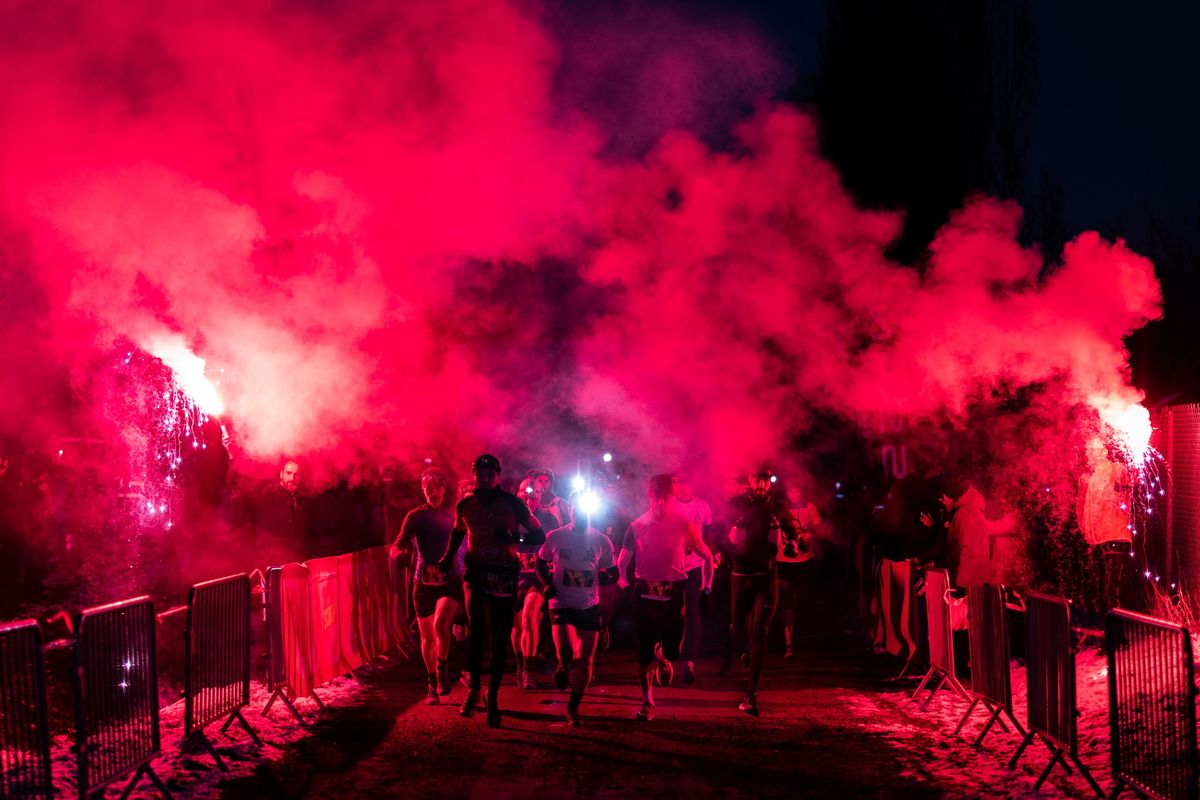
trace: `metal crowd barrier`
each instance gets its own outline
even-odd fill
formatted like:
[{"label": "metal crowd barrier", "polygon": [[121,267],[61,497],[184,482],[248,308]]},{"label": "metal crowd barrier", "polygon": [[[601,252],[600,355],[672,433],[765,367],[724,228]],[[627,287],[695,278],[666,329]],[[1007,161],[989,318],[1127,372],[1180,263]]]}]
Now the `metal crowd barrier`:
[{"label": "metal crowd barrier", "polygon": [[249,577],[245,573],[194,585],[189,592],[185,638],[185,704],[184,735],[181,754],[200,747],[207,751],[222,772],[228,769],[203,730],[209,725],[224,718],[221,734],[236,720],[256,744],[261,746],[261,742],[240,711],[250,701],[250,607],[251,589]]},{"label": "metal crowd barrier", "polygon": [[24,620],[0,626],[0,754],[4,755],[0,768],[0,798],[33,797],[49,798],[53,796],[42,636],[36,620]]},{"label": "metal crowd barrier", "polygon": [[1002,729],[1007,730],[1001,715],[1006,715],[1023,739],[1027,733],[1013,714],[1010,665],[1009,660],[1010,651],[1005,621],[1005,606],[1003,589],[999,584],[985,583],[968,586],[969,631],[972,695],[972,701],[955,729],[955,736],[959,733],[977,706],[982,703],[987,710],[991,712],[987,722],[973,744],[978,747],[997,721]]},{"label": "metal crowd barrier", "polygon": [[1064,759],[1068,757],[1099,797],[1105,794],[1078,756],[1078,742],[1076,692],[1076,650],[1071,622],[1070,602],[1064,599],[1028,590],[1026,594],[1027,721],[1029,729],[1007,766],[1011,769],[1016,766],[1025,750],[1038,736],[1051,752],[1051,758],[1035,783],[1034,791],[1039,790],[1055,766],[1060,763],[1069,772],[1069,766]]},{"label": "metal crowd barrier", "polygon": [[944,569],[928,569],[925,573],[924,590],[926,609],[930,667],[913,694],[914,700],[933,679],[938,680],[932,687],[922,707],[927,707],[932,698],[943,686],[947,686],[964,699],[970,696],[956,677],[951,613],[950,582],[948,572]]},{"label": "metal crowd barrier", "polygon": [[899,680],[905,676],[916,661],[918,653],[919,626],[917,616],[916,588],[921,567],[912,561],[896,561],[881,558],[879,570],[879,614],[876,631],[876,642],[891,654],[905,659],[904,664],[894,680]]},{"label": "metal crowd barrier", "polygon": [[[282,615],[282,567],[270,567],[267,571],[267,588],[265,596],[266,608],[266,626],[268,642],[267,689],[270,693],[269,698],[263,709],[262,714],[267,715],[277,700],[281,700],[300,725],[306,725],[306,721],[297,709],[287,690],[287,678],[284,656],[283,632],[281,623]],[[314,692],[313,696],[321,707],[321,702]]]},{"label": "metal crowd barrier", "polygon": [[1144,795],[1157,798],[1197,798],[1198,765],[1192,642],[1187,628],[1123,610],[1113,610],[1106,619],[1106,642],[1109,684],[1110,737],[1113,774],[1116,784],[1109,797],[1116,797],[1127,786]]},{"label": "metal crowd barrier", "polygon": [[151,599],[143,596],[82,611],[76,626],[76,740],[79,796],[85,799],[131,772],[125,791],[126,797],[143,775],[147,775],[164,798],[171,798],[170,792],[149,764],[161,751],[159,720],[156,648],[156,619]]}]

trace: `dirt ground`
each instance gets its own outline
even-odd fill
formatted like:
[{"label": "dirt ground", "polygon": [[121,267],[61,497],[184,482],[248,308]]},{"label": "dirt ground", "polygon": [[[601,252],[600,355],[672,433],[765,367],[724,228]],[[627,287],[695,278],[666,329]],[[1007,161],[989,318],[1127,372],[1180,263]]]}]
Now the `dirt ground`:
[{"label": "dirt ground", "polygon": [[391,796],[476,798],[594,797],[696,798],[711,797],[929,797],[943,794],[933,782],[902,778],[898,754],[882,735],[870,732],[853,711],[852,697],[877,690],[891,664],[848,644],[842,636],[807,636],[796,660],[771,659],[760,693],[761,717],[752,718],[736,710],[744,685],[745,669],[721,678],[716,655],[701,660],[695,686],[674,685],[656,690],[657,716],[647,724],[632,719],[640,704],[632,649],[621,649],[599,654],[597,680],[583,704],[584,726],[571,729],[563,719],[566,695],[554,690],[548,674],[537,691],[518,690],[510,677],[502,694],[503,728],[488,729],[482,714],[463,720],[456,709],[465,691],[460,685],[442,706],[425,706],[421,668],[404,662],[372,674],[358,704],[322,711],[312,736],[296,743],[283,759],[261,765],[253,777],[225,783],[222,794],[231,798],[350,798]]}]

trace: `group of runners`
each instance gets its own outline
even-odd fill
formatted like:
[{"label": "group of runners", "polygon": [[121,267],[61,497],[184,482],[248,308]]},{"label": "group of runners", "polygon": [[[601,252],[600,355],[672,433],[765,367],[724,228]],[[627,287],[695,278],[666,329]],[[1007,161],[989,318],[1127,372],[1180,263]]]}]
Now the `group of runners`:
[{"label": "group of runners", "polygon": [[[593,674],[594,659],[601,636],[611,622],[611,600],[603,603],[602,587],[633,588],[638,677],[643,699],[635,717],[646,722],[655,716],[654,685],[670,684],[682,655],[682,681],[692,684],[700,637],[700,608],[711,596],[716,559],[703,533],[714,522],[710,506],[695,496],[685,475],[656,475],[647,482],[648,510],[611,538],[591,523],[589,503],[556,497],[550,471],[530,471],[515,495],[500,488],[501,466],[495,455],[483,454],[472,465],[473,483],[463,488],[456,506],[451,508],[447,475],[433,467],[420,476],[425,502],[408,514],[392,548],[395,557],[406,558],[415,551],[413,595],[428,683],[426,703],[437,704],[453,690],[447,663],[459,606],[466,608],[467,624],[466,695],[459,712],[468,718],[484,703],[488,726],[501,725],[499,698],[510,646],[516,656],[518,686],[534,689],[541,615],[548,606],[557,665],[554,678],[557,689],[570,692],[565,717],[573,727],[581,724],[580,705]],[[731,500],[727,557],[731,567],[731,623],[724,672],[740,657],[749,667],[747,691],[738,708],[758,716],[757,690],[766,657],[767,635],[780,595],[780,579],[795,582],[797,575],[786,570],[807,560],[812,550],[812,532],[820,521],[812,504],[791,505],[773,488],[770,468],[755,469],[743,493]],[[486,694],[482,693],[485,650],[491,651]],[[787,631],[788,655],[792,654],[792,633]]]}]

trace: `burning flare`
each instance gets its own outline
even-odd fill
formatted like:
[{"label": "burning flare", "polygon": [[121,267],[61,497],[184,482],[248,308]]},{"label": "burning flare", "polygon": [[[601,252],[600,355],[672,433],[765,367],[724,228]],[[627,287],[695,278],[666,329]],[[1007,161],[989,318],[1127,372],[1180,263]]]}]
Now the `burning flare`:
[{"label": "burning flare", "polygon": [[192,352],[179,335],[163,335],[146,343],[145,349],[169,367],[180,390],[189,397],[199,410],[208,415],[218,417],[224,413],[225,408],[216,387],[205,375],[205,360]]}]

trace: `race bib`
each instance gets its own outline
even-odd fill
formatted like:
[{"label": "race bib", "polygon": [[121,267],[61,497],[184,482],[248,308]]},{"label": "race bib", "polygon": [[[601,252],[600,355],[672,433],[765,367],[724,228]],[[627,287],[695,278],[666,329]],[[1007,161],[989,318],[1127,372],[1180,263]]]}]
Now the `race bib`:
[{"label": "race bib", "polygon": [[446,584],[448,579],[446,574],[441,571],[437,564],[423,564],[420,576],[420,582],[424,585],[440,586]]},{"label": "race bib", "polygon": [[595,584],[595,572],[590,570],[580,570],[564,568],[563,573],[563,586],[571,588],[592,588]]},{"label": "race bib", "polygon": [[641,598],[662,601],[670,600],[672,584],[667,581],[644,581],[643,584]]},{"label": "race bib", "polygon": [[516,576],[502,574],[489,571],[484,573],[483,578],[483,587],[485,592],[490,595],[497,597],[510,597],[515,594],[516,584]]}]

